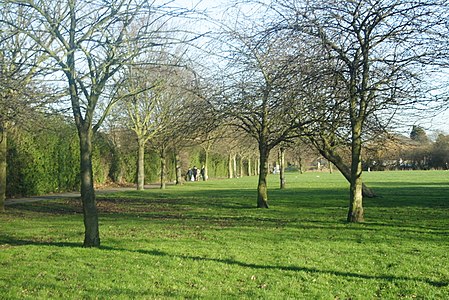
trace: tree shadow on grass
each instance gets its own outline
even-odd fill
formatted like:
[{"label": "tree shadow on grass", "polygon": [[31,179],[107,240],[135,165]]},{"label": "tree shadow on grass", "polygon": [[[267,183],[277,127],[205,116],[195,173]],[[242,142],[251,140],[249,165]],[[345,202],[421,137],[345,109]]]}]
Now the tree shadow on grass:
[{"label": "tree shadow on grass", "polygon": [[[115,193],[98,194],[97,205],[100,212],[117,212],[127,207],[129,211],[136,212],[140,209],[144,211],[158,210],[194,208],[199,209],[236,209],[240,210],[255,209],[257,196],[256,189],[239,188],[235,188],[206,190],[202,189],[194,190],[165,190],[162,194],[161,190],[151,189],[143,191],[126,190]],[[449,187],[438,183],[380,182],[375,186],[375,191],[383,197],[364,199],[365,207],[383,207],[387,208],[404,207],[449,208],[449,203],[446,196],[449,192]],[[304,188],[288,188],[284,190],[274,189],[269,189],[269,206],[274,207],[311,209],[334,208],[347,207],[348,192],[346,188],[341,187],[335,188]],[[63,214],[80,213],[82,209],[80,201],[72,199],[63,199],[55,201],[36,202],[23,204],[15,204],[9,205],[16,209],[46,213]]]},{"label": "tree shadow on grass", "polygon": [[[432,280],[424,278],[402,276],[380,275],[373,275],[349,272],[348,271],[322,270],[316,268],[296,266],[284,266],[268,265],[244,262],[232,259],[222,259],[205,257],[188,255],[173,254],[163,251],[157,250],[135,249],[129,249],[106,246],[102,246],[97,250],[104,251],[115,251],[141,254],[155,256],[177,258],[188,260],[211,262],[259,270],[276,270],[296,272],[302,272],[316,274],[321,274],[342,277],[358,279],[376,280],[389,281],[389,282],[397,280],[404,281],[416,281],[425,283],[435,287],[445,287],[449,285],[449,282]],[[20,240],[5,236],[0,236],[0,243],[12,246],[20,246],[29,245],[78,248],[83,248],[80,244],[69,242],[44,242],[28,240]]]}]

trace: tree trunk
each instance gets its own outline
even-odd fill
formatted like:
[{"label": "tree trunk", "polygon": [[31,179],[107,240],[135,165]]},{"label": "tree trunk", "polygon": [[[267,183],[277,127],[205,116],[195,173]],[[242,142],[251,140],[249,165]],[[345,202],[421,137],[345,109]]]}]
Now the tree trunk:
[{"label": "tree trunk", "polygon": [[137,190],[144,190],[144,183],[145,173],[144,169],[145,149],[145,143],[143,139],[138,138],[138,152],[137,173]]},{"label": "tree trunk", "polygon": [[244,177],[245,176],[244,171],[243,158],[240,154],[239,165],[239,175],[240,177]]},{"label": "tree trunk", "polygon": [[255,165],[254,172],[255,170],[255,175],[259,175],[260,171],[259,173],[260,167],[260,158],[255,160],[255,164],[253,165]]},{"label": "tree trunk", "polygon": [[237,162],[236,155],[235,153],[232,157],[232,163],[233,173],[235,178],[238,178],[237,167]]},{"label": "tree trunk", "polygon": [[232,157],[232,153],[229,153],[228,156],[228,178],[232,178],[234,177],[233,172]]},{"label": "tree trunk", "polygon": [[251,157],[248,157],[248,161],[247,170],[248,176],[252,176],[251,163]]},{"label": "tree trunk", "polygon": [[268,163],[269,151],[265,145],[261,145],[259,148],[260,150],[260,161],[259,165],[260,167],[259,171],[258,192],[257,207],[260,208],[268,208],[268,202],[267,183],[268,167]]},{"label": "tree trunk", "polygon": [[204,172],[203,181],[207,181],[208,179],[208,164],[209,156],[209,152],[206,148],[205,153],[204,170]]},{"label": "tree trunk", "polygon": [[166,187],[166,154],[165,147],[162,147],[160,151],[160,166],[161,170],[160,179],[161,180],[160,187],[161,189],[165,189]]},{"label": "tree trunk", "polygon": [[302,161],[302,158],[299,154],[298,159],[299,169],[299,173],[302,174],[304,173],[304,169]]},{"label": "tree trunk", "polygon": [[7,183],[6,179],[7,173],[7,125],[5,124],[0,124],[0,212],[4,212],[5,210],[6,188]]},{"label": "tree trunk", "polygon": [[280,189],[284,189],[285,187],[285,148],[281,147],[280,150],[279,157],[280,167],[279,172],[280,170]]},{"label": "tree trunk", "polygon": [[81,188],[81,198],[83,206],[83,210],[85,231],[84,247],[100,247],[100,242],[98,216],[96,205],[95,194],[93,181],[92,160],[92,137],[93,133],[90,125],[85,126],[87,127],[78,128],[78,131],[80,143],[80,151],[81,157],[80,166]]},{"label": "tree trunk", "polygon": [[174,148],[175,162],[175,167],[176,181],[176,185],[182,185],[182,172],[181,167],[179,154],[177,150],[175,149]]},{"label": "tree trunk", "polygon": [[[341,165],[337,165],[335,162],[334,164],[340,171],[347,180],[349,183],[351,180],[351,170],[343,162]],[[362,195],[363,197],[372,198],[376,197],[376,195],[373,190],[364,184],[362,180]]]},{"label": "tree trunk", "polygon": [[352,151],[351,171],[350,188],[350,198],[349,209],[347,219],[348,222],[363,222],[364,220],[363,202],[362,189],[362,163],[361,150],[362,146],[361,133],[361,126],[356,126],[353,130],[351,151]]},{"label": "tree trunk", "polygon": [[[318,149],[320,153],[324,157],[338,169],[349,183],[351,182],[351,169],[344,163],[342,159],[338,154],[333,151],[329,149]],[[372,198],[376,197],[376,194],[368,187],[362,182],[362,195],[363,197]]]}]

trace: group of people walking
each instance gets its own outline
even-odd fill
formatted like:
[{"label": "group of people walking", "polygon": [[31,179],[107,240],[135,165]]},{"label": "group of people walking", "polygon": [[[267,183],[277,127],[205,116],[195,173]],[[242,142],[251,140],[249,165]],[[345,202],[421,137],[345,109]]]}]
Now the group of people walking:
[{"label": "group of people walking", "polygon": [[199,169],[195,166],[193,168],[189,168],[186,174],[186,181],[199,181],[201,178],[204,182],[206,179],[205,168],[206,167],[202,166],[201,170],[197,170]]}]

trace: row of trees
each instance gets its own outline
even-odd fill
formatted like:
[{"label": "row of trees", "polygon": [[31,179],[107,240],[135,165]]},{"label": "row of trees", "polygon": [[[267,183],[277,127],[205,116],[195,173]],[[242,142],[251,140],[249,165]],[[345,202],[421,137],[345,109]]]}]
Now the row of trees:
[{"label": "row of trees", "polygon": [[[76,129],[71,122],[58,117],[48,116],[37,116],[32,122],[33,127],[24,125],[16,126],[9,131],[7,155],[7,184],[6,193],[8,197],[15,197],[78,190],[80,185],[79,170],[79,164],[80,156]],[[107,185],[123,185],[127,186],[137,181],[138,143],[132,131],[123,127],[123,131],[102,131],[95,134],[93,139],[92,162],[95,186],[99,187]],[[156,144],[151,143],[145,147],[145,180],[152,183],[160,182],[161,164],[160,151],[156,148]],[[192,145],[179,145],[179,161],[184,175],[189,166],[195,165],[200,166],[205,163],[205,153],[199,144]],[[228,173],[227,153],[215,147],[208,158],[211,176],[216,177],[226,177]],[[176,181],[175,156],[172,149],[168,149],[164,163],[166,167],[166,179],[161,184]]]},{"label": "row of trees", "polygon": [[[92,160],[92,138],[107,123],[107,130],[119,132],[124,126],[134,131],[139,147],[137,179],[139,189],[144,188],[144,146],[151,140],[161,157],[161,183],[165,182],[165,159],[168,148],[177,157],[175,164],[179,170],[180,145],[201,141],[206,156],[218,140],[228,140],[225,147],[247,149],[248,157],[258,157],[259,174],[257,207],[268,208],[267,181],[269,155],[274,148],[284,149],[298,139],[307,140],[323,156],[337,167],[350,183],[348,222],[361,222],[364,218],[362,198],[375,195],[362,183],[362,151],[364,142],[384,131],[390,123],[398,109],[433,101],[442,94],[441,87],[429,86],[426,80],[429,73],[447,62],[447,0],[420,1],[298,1],[239,1],[228,9],[227,15],[232,19],[217,22],[216,31],[209,33],[210,43],[204,43],[203,35],[190,33],[182,20],[194,18],[194,10],[174,7],[170,2],[124,1],[90,1],[86,3],[73,0],[2,0],[2,73],[10,72],[1,84],[2,134],[9,124],[18,122],[25,114],[18,114],[17,106],[26,112],[62,108],[63,104],[45,106],[49,100],[68,100],[79,138],[81,196],[83,204],[85,232],[84,246],[99,246],[100,242],[95,196]],[[198,40],[203,52],[188,48]],[[192,55],[204,55],[196,63],[192,63]],[[248,141],[249,136],[257,145]]]},{"label": "row of trees", "polygon": [[[9,133],[7,154],[7,164],[12,167],[7,169],[7,197],[14,197],[77,190],[79,186],[79,151],[75,127],[66,120],[57,117],[37,115],[30,125],[15,126]],[[145,182],[160,182],[160,187],[165,188],[165,182],[177,182],[176,171],[182,169],[182,178],[186,180],[186,172],[190,166],[209,166],[211,178],[230,178],[257,175],[259,171],[257,151],[250,149],[241,142],[228,147],[230,141],[225,138],[206,143],[199,141],[178,146],[179,154],[177,159],[172,147],[167,149],[165,159],[161,156],[156,140],[150,141],[145,149]],[[418,130],[413,129],[410,138],[399,134],[369,142],[364,150],[363,164],[365,169],[370,171],[424,169],[448,169],[449,157],[449,135],[439,134],[433,143],[422,129]],[[122,124],[123,130],[102,131],[94,135],[93,146],[93,171],[96,186],[115,184],[128,185],[137,182],[138,142],[133,132]],[[269,159],[269,171],[280,175],[280,188],[286,187],[282,172],[286,169],[294,172],[319,171],[333,172],[332,164],[323,158],[307,141],[297,140],[295,144],[281,146],[274,149]],[[177,169],[175,164],[177,160],[182,166]],[[160,176],[165,168],[165,179]]]},{"label": "row of trees", "polygon": [[350,205],[347,219],[351,222],[363,221],[362,195],[374,195],[362,182],[362,150],[364,141],[384,130],[399,107],[416,106],[430,100],[430,87],[426,86],[426,78],[432,68],[447,62],[447,3],[443,1],[319,1],[313,2],[291,1],[272,1],[268,4],[251,1],[251,8],[245,4],[233,6],[239,13],[229,13],[237,17],[229,24],[236,24],[231,28],[227,27],[219,36],[223,55],[230,62],[223,66],[216,81],[221,87],[215,106],[227,116],[231,122],[255,138],[259,146],[261,167],[258,191],[258,207],[268,207],[266,189],[266,159],[273,147],[299,136],[307,138],[318,150],[340,170],[350,183]]}]

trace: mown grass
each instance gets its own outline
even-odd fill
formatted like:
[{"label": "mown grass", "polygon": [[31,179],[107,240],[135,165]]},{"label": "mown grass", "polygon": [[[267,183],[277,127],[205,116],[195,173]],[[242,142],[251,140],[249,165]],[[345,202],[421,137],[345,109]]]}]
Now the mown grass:
[{"label": "mown grass", "polygon": [[82,249],[83,231],[81,208],[78,201],[64,199],[8,206],[5,214],[0,216],[0,299],[172,299],[428,299],[449,299],[449,172],[373,172],[364,174],[365,182],[379,194],[378,198],[365,200],[365,224],[349,224],[345,222],[348,198],[348,185],[340,174],[312,173],[287,175],[287,190],[279,190],[277,178],[272,174],[269,178],[270,210],[256,209],[256,178],[246,178],[188,183],[182,187],[170,186],[165,190],[153,189],[141,192],[133,191],[98,195],[102,244],[100,249]]}]

